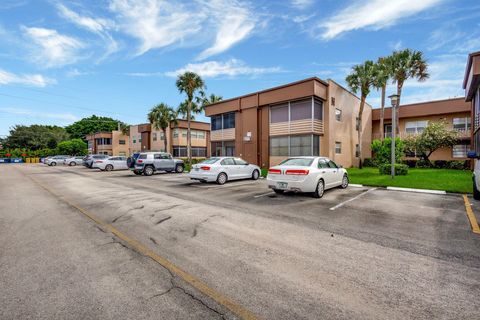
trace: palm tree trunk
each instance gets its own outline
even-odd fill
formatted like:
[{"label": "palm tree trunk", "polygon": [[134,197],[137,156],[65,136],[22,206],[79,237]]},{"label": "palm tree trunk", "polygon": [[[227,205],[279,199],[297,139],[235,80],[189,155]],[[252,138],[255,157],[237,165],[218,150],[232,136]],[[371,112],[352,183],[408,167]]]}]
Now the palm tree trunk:
[{"label": "palm tree trunk", "polygon": [[399,122],[399,109],[401,102],[401,96],[403,83],[398,83],[397,86],[397,91],[398,99],[396,111],[396,131],[397,137],[398,137],[400,133]]},{"label": "palm tree trunk", "polygon": [[164,150],[165,152],[169,152],[167,146],[168,148],[167,139],[166,132],[166,128],[162,128],[163,132],[164,140]]},{"label": "palm tree trunk", "polygon": [[381,102],[380,121],[380,140],[384,141],[383,140],[385,135],[384,130],[384,119],[385,101],[386,89],[386,85],[382,86],[381,98]]},{"label": "palm tree trunk", "polygon": [[360,108],[358,116],[358,132],[357,130],[358,138],[358,142],[359,160],[359,169],[362,169],[362,118],[365,102],[366,98],[367,97],[362,95],[361,98]]},{"label": "palm tree trunk", "polygon": [[187,156],[189,165],[191,165],[192,161],[191,152],[191,102],[189,99],[187,106]]}]

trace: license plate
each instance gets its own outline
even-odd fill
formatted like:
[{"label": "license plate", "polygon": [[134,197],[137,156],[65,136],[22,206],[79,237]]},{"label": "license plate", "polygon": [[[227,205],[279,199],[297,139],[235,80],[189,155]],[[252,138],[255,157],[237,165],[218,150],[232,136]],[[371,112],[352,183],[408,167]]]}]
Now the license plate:
[{"label": "license plate", "polygon": [[280,189],[286,189],[288,187],[288,183],[282,182],[278,182],[277,184],[277,188]]}]

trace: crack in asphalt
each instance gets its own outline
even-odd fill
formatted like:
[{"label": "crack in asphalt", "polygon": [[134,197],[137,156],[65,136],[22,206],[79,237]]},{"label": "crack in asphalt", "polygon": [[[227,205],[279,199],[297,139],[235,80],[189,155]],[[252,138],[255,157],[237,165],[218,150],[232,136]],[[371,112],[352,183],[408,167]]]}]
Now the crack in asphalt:
[{"label": "crack in asphalt", "polygon": [[158,244],[158,243],[153,237],[149,237],[149,238],[154,244]]},{"label": "crack in asphalt", "polygon": [[171,219],[171,216],[167,216],[169,217],[166,217],[157,221],[155,224],[156,225],[160,224],[161,223],[170,219]]},{"label": "crack in asphalt", "polygon": [[177,204],[176,205],[172,205],[167,207],[158,209],[153,212],[159,212],[169,210],[180,206],[182,205]]},{"label": "crack in asphalt", "polygon": [[207,222],[208,221],[212,218],[220,215],[212,215],[194,225],[194,229],[191,238],[196,237],[198,233],[198,229],[202,224]]}]

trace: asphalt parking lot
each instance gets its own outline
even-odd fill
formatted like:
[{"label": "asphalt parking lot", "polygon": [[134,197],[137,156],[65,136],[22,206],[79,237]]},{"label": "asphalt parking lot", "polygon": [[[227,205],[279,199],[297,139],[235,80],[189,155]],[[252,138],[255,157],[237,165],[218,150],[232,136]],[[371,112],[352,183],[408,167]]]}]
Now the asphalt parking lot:
[{"label": "asphalt parking lot", "polygon": [[[75,310],[85,318],[131,318],[198,319],[248,317],[266,319],[434,319],[458,319],[477,318],[480,311],[480,236],[471,232],[463,198],[459,195],[420,194],[354,187],[328,190],[321,200],[302,194],[276,195],[267,188],[264,180],[231,182],[222,186],[189,181],[187,174],[158,174],[150,177],[136,176],[128,171],[101,172],[80,167],[49,167],[41,165],[0,166],[0,176],[5,183],[0,184],[0,241],[3,253],[0,257],[0,285],[5,289],[0,295],[0,319],[24,318],[28,313],[32,318],[66,318]],[[158,266],[162,258],[185,271],[183,276]],[[144,247],[159,257],[155,263],[138,246]],[[84,213],[93,214],[101,223],[89,219]],[[125,237],[119,239],[111,230],[117,230]],[[475,214],[480,205],[471,200]],[[203,286],[196,285],[190,276],[201,281]],[[110,247],[108,243],[121,243]]]}]

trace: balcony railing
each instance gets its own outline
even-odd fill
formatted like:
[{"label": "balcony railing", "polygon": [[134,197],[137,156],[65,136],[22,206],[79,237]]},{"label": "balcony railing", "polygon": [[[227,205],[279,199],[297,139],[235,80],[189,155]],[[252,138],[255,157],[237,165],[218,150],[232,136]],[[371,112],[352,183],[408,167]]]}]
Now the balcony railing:
[{"label": "balcony railing", "polygon": [[[471,130],[469,129],[454,129],[450,127],[449,130],[454,130],[458,132],[458,137],[463,139],[466,138],[470,138],[471,136]],[[421,132],[413,133],[408,133],[404,131],[403,131],[396,135],[398,137],[402,139],[404,139],[408,137],[415,136],[421,134]],[[378,139],[382,138],[380,133],[375,133],[373,134],[372,135],[372,139]],[[392,137],[392,133],[384,133],[384,138],[388,138]]]}]

